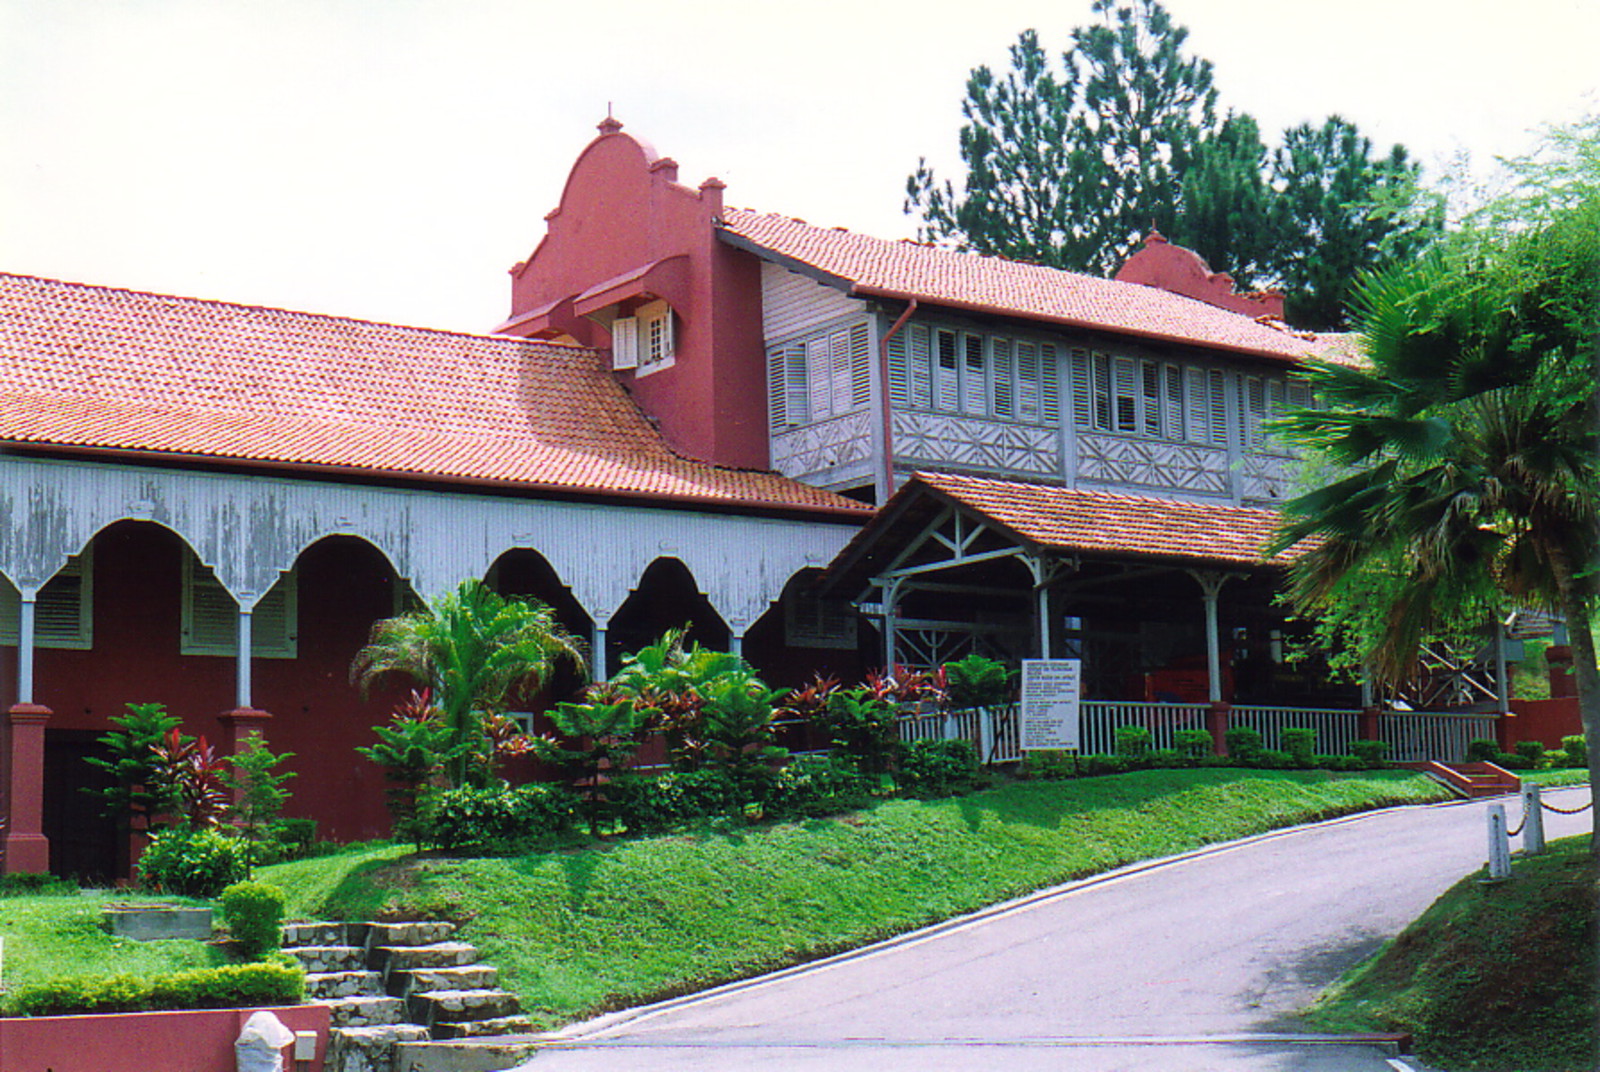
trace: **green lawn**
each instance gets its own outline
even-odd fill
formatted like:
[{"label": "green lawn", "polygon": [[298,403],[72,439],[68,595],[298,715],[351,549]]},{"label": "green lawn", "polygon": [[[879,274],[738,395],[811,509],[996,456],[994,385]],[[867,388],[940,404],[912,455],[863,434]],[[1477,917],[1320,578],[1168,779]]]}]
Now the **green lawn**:
[{"label": "green lawn", "polygon": [[536,1019],[548,1025],[693,990],[854,947],[1066,880],[1248,834],[1385,805],[1446,799],[1442,788],[1406,771],[1343,774],[1202,769],[1154,771],[1064,782],[1017,782],[965,797],[930,802],[895,800],[841,818],[761,827],[735,826],[506,859],[407,858],[404,847],[367,847],[336,856],[262,868],[257,876],[289,891],[291,915],[302,917],[436,916],[457,919]]},{"label": "green lawn", "polygon": [[1537,782],[1542,787],[1556,787],[1587,784],[1589,777],[1587,769],[1566,768],[1544,770],[1515,772],[1525,781]]},{"label": "green lawn", "polygon": [[217,965],[228,962],[223,951],[198,941],[176,940],[141,942],[114,937],[101,928],[101,913],[106,904],[146,901],[189,904],[201,903],[178,898],[145,898],[122,891],[83,893],[74,890],[65,894],[11,895],[0,897],[0,937],[5,940],[0,982],[7,989],[68,975],[126,973],[144,975]]},{"label": "green lawn", "polygon": [[1588,836],[1554,841],[1544,856],[1515,859],[1512,881],[1491,887],[1481,884],[1482,871],[1459,882],[1374,958],[1357,968],[1305,1015],[1313,1029],[1406,1031],[1414,1034],[1418,1052],[1431,1063],[1454,1069],[1515,1069],[1538,1072],[1595,1067],[1594,910]]}]

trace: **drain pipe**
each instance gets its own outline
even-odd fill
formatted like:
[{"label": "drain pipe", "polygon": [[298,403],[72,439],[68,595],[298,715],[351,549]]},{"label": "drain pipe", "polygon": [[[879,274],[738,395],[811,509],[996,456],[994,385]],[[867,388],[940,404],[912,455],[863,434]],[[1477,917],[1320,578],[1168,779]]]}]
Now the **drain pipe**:
[{"label": "drain pipe", "polygon": [[880,340],[880,372],[882,433],[881,437],[882,463],[876,491],[877,505],[881,507],[893,493],[893,452],[892,407],[889,389],[889,364],[888,349],[890,341],[898,334],[919,305],[917,297],[911,297],[905,309]]}]

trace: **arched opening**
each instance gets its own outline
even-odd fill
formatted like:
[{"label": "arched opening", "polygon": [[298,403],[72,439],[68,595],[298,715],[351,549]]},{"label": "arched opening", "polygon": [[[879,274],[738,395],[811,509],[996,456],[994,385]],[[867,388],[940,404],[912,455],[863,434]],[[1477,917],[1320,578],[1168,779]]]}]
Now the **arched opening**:
[{"label": "arched opening", "polygon": [[658,558],[647,567],[634,590],[612,618],[608,626],[606,666],[613,671],[621,665],[622,656],[654,642],[669,628],[687,627],[687,641],[718,650],[728,650],[730,630],[699,589],[689,569],[677,558]]},{"label": "arched opening", "polygon": [[743,653],[772,687],[801,687],[816,674],[834,677],[847,686],[860,681],[866,669],[881,664],[881,642],[876,631],[861,620],[853,605],[843,598],[820,599],[812,587],[821,570],[808,569],[797,572],[786,584],[782,596],[747,630]]}]

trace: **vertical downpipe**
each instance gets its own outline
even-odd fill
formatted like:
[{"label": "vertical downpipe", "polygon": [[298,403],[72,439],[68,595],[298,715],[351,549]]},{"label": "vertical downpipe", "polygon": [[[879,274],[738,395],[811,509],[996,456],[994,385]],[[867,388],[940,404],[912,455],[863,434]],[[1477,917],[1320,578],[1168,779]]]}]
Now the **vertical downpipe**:
[{"label": "vertical downpipe", "polygon": [[882,465],[878,476],[876,492],[877,505],[881,507],[894,492],[893,457],[892,402],[889,390],[889,366],[888,349],[890,341],[902,330],[906,322],[918,307],[918,300],[912,296],[904,310],[880,340],[881,438]]}]

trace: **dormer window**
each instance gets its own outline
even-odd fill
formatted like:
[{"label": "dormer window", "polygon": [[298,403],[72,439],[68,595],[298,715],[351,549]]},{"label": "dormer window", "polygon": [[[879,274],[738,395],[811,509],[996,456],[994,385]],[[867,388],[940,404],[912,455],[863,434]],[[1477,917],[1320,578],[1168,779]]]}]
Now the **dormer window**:
[{"label": "dormer window", "polygon": [[660,299],[640,305],[630,316],[618,316],[611,324],[613,367],[618,370],[635,369],[640,376],[671,367],[675,360],[675,318],[671,306]]}]

